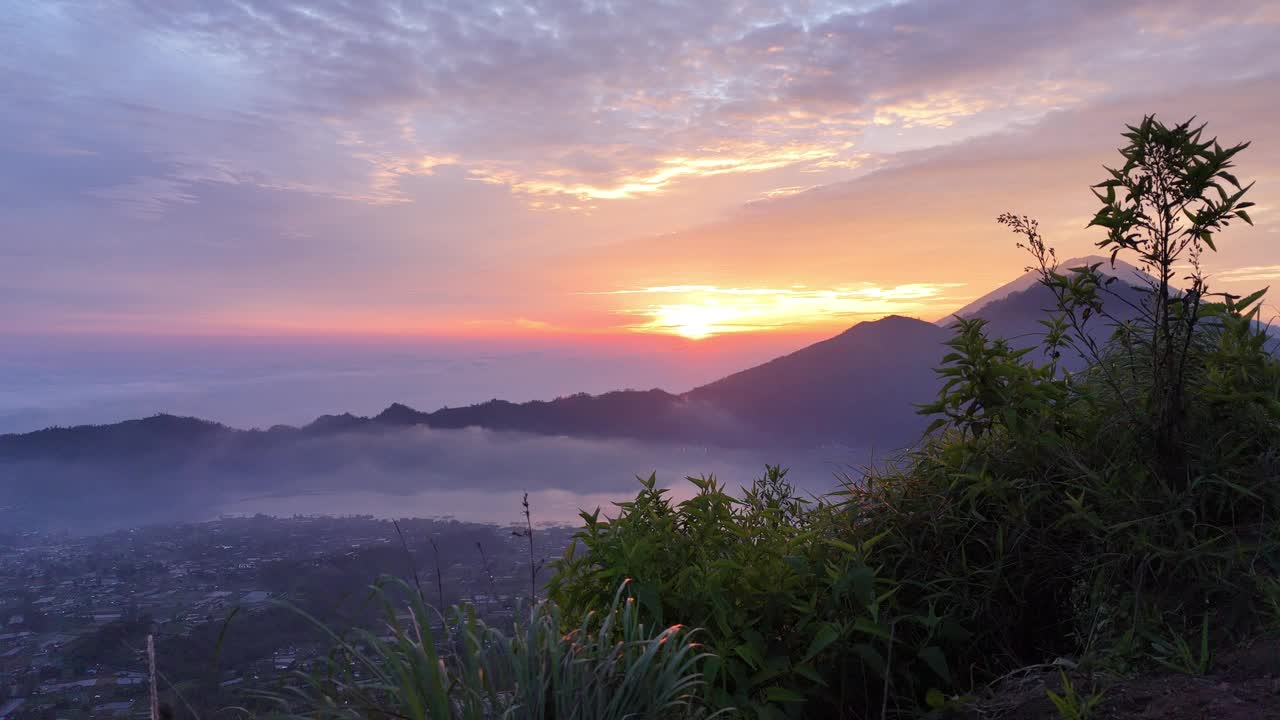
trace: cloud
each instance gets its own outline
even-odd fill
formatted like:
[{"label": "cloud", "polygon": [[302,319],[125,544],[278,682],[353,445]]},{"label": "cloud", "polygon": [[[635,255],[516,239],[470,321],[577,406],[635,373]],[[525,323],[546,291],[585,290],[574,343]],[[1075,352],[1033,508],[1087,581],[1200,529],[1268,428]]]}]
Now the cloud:
[{"label": "cloud", "polygon": [[[1229,287],[1244,276],[1218,270],[1270,265],[1274,251],[1264,239],[1277,220],[1264,210],[1274,206],[1280,163],[1274,126],[1267,119],[1280,110],[1280,72],[1224,85],[1207,85],[1172,93],[1100,101],[1051,113],[1038,121],[940,147],[900,152],[860,178],[753,201],[721,218],[672,233],[655,234],[579,251],[564,259],[571,278],[609,278],[622,287],[681,286],[786,288],[795,283],[837,289],[858,278],[883,287],[964,281],[977,294],[1013,279],[1027,261],[993,220],[1002,212],[1015,211],[1037,216],[1062,257],[1094,254],[1098,232],[1085,228],[1097,202],[1086,188],[1104,178],[1103,164],[1114,164],[1123,125],[1154,111],[1169,120],[1198,114],[1225,143],[1248,139],[1255,141],[1240,159],[1240,176],[1259,181],[1250,196],[1264,211],[1254,214],[1258,227],[1234,226],[1218,251],[1205,257],[1206,268]],[[944,316],[964,303],[961,294],[948,292],[919,310]]]},{"label": "cloud", "polygon": [[1265,266],[1253,266],[1223,270],[1213,273],[1211,280],[1234,282],[1254,282],[1280,279],[1280,265],[1267,265]]},{"label": "cloud", "polygon": [[[569,309],[567,297],[597,270],[616,286],[675,284],[838,286],[856,277],[884,285],[948,281],[967,269],[979,285],[1021,264],[974,245],[996,198],[1047,194],[1084,165],[1104,160],[1119,124],[1179,96],[1189,113],[1241,105],[1242,92],[1272,93],[1280,62],[1274,9],[1266,2],[1030,2],[1013,12],[1000,0],[877,2],[500,0],[486,3],[299,0],[112,0],[18,4],[0,20],[0,263],[0,290],[63,298],[0,322],[78,330],[161,323],[225,328],[451,326],[463,321],[500,322],[525,313],[563,328],[614,316],[615,308]],[[87,284],[104,300],[67,311]],[[1254,125],[1255,155],[1272,130]],[[966,242],[983,259],[977,267],[962,258]],[[1053,118],[1080,118],[1090,136]]]},{"label": "cloud", "polygon": [[[243,2],[118,0],[98,7],[56,2],[20,12],[0,31],[16,50],[3,66],[25,80],[20,89],[66,111],[69,103],[99,132],[126,135],[139,126],[122,123],[141,114],[148,129],[143,150],[163,163],[180,154],[231,169],[220,178],[377,204],[410,200],[402,180],[430,170],[433,157],[545,204],[545,195],[602,201],[628,199],[703,177],[818,163],[836,169],[858,143],[874,145],[868,126],[960,136],[1118,91],[1138,79],[1146,88],[1175,85],[1184,71],[1201,76],[1221,63],[1215,55],[1230,47],[1253,48],[1254,63],[1274,64],[1276,52],[1266,50],[1275,20],[1264,3],[1230,2],[1208,10],[1198,3],[1035,2],[1012,12],[999,0],[776,4],[760,0],[598,3],[588,0],[475,3],[320,0],[247,0]],[[1193,56],[1169,54],[1164,34],[1193,22],[1216,27]],[[47,137],[47,146],[96,151],[66,137],[89,129],[72,125]],[[249,154],[237,146],[253,132],[267,152]],[[157,188],[165,179],[142,178],[133,184]],[[136,209],[135,193],[112,194]]]},{"label": "cloud", "polygon": [[534,179],[527,179],[518,169],[476,170],[476,176],[484,181],[504,185],[517,192],[538,196],[568,196],[581,200],[615,200],[662,192],[678,181],[740,173],[757,173],[792,166],[815,166],[836,161],[846,148],[786,146],[780,147],[757,143],[744,147],[700,148],[695,156],[655,157],[656,166],[647,169],[641,174],[610,178],[603,185],[567,180],[569,173],[563,168],[547,169]]}]

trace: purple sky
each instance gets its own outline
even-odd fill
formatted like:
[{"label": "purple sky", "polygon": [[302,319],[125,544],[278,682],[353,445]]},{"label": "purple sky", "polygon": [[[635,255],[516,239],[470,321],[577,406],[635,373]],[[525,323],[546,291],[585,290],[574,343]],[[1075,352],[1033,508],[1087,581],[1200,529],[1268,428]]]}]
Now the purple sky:
[{"label": "purple sky", "polygon": [[934,319],[1016,275],[1025,263],[993,218],[1006,209],[1037,215],[1064,256],[1086,254],[1098,233],[1084,230],[1094,202],[1086,189],[1114,157],[1123,125],[1153,111],[1172,121],[1197,113],[1223,141],[1253,140],[1237,175],[1256,180],[1257,227],[1230,233],[1207,264],[1221,287],[1244,290],[1280,279],[1280,4],[1234,0],[825,2],[529,0],[525,2],[346,0],[133,0],[0,2],[0,344],[35,335],[69,338],[214,336],[413,336],[495,340],[558,338],[567,345],[656,329],[695,338],[716,334],[736,319],[813,336],[892,311]]}]

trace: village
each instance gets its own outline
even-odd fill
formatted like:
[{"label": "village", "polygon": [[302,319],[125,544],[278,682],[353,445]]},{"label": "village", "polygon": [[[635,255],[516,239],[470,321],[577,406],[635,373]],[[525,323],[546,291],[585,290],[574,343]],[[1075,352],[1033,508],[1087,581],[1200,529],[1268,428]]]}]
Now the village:
[{"label": "village", "polygon": [[[489,622],[508,623],[530,593],[529,541],[508,528],[439,520],[386,521],[365,516],[338,518],[253,516],[193,524],[148,527],[90,537],[61,534],[28,533],[0,540],[0,720],[148,717],[150,677],[144,647],[149,634],[157,646],[157,685],[165,696],[209,711],[240,704],[246,692],[278,686],[328,648],[323,635],[302,613],[342,627],[373,624],[377,609],[369,588],[381,578],[396,577],[416,583],[431,606],[471,603]],[[536,565],[560,554],[572,532],[556,527],[534,529]]]}]

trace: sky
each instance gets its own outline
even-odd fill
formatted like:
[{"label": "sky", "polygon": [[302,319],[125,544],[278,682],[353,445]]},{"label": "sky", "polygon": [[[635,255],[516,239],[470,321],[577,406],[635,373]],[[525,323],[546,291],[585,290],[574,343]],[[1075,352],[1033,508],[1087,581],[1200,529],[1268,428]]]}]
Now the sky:
[{"label": "sky", "polygon": [[1231,229],[1205,264],[1220,289],[1247,290],[1280,279],[1280,4],[1258,0],[861,1],[385,0],[121,0],[0,2],[0,344],[146,342],[193,348],[191,338],[322,338],[338,344],[390,338],[611,349],[642,347],[671,356],[695,356],[698,346],[742,335],[733,362],[889,313],[937,319],[1020,273],[1026,261],[994,218],[1005,210],[1035,215],[1062,257],[1087,254],[1100,233],[1084,228],[1096,202],[1087,189],[1115,159],[1124,126],[1151,112],[1171,121],[1197,115],[1225,142],[1252,140],[1236,175],[1256,181],[1254,228]]}]

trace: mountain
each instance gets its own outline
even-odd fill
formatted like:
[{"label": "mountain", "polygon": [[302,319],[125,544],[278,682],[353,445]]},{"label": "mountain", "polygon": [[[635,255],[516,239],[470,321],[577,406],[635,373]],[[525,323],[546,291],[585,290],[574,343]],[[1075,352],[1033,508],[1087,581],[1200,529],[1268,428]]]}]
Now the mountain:
[{"label": "mountain", "polygon": [[518,403],[496,400],[465,407],[423,412],[396,403],[368,421],[380,425],[424,425],[435,428],[483,427],[488,429],[577,436],[627,437],[652,441],[746,447],[763,445],[812,446],[837,443],[856,446],[897,447],[924,427],[913,411],[913,404],[929,400],[933,394],[935,368],[949,331],[916,319],[895,316],[861,323],[832,338],[679,395],[659,390],[625,390],[596,395],[581,394],[549,400]]},{"label": "mountain", "polygon": [[[658,390],[613,392],[597,396],[583,395],[517,404],[499,400],[424,413],[396,404],[372,420],[386,424],[419,424],[439,428],[485,427],[490,429],[583,436],[616,436],[683,443],[707,443],[728,446],[814,446],[837,444],[867,448],[896,448],[915,440],[928,422],[914,411],[916,406],[934,399],[938,386],[935,372],[952,332],[948,327],[908,317],[892,316],[855,325],[836,336],[678,395]],[[1040,322],[1055,299],[1043,286],[1032,285],[986,303],[974,313],[989,321],[989,335],[1008,338],[1018,345],[1037,345],[1044,330]],[[1128,307],[1142,302],[1139,291],[1121,282],[1110,288],[1123,301],[1110,304],[1119,320],[1134,316]],[[1098,332],[1110,332],[1105,323],[1095,323]],[[1064,358],[1069,367],[1078,359]]]},{"label": "mountain", "polygon": [[936,391],[935,369],[942,354],[942,343],[951,335],[950,331],[933,324],[909,317],[894,316],[858,324],[834,337],[690,391],[684,397],[699,404],[716,407],[750,427],[754,432],[793,443],[816,445],[834,443],[864,447],[894,448],[916,437],[925,425],[913,406],[931,400]]},{"label": "mountain", "polygon": [[130,420],[108,425],[65,427],[54,427],[29,433],[0,435],[0,460],[21,460],[55,457],[61,460],[113,457],[128,458],[181,452],[185,448],[218,441],[242,432],[211,421],[162,414],[143,419]]},{"label": "mountain", "polygon": [[[279,426],[267,431],[242,431],[198,419],[163,416],[108,425],[56,428],[26,434],[0,436],[0,462],[44,458],[56,459],[131,457],[181,458],[185,448],[220,446],[254,449],[307,439],[417,425],[446,430],[479,427],[492,430],[578,437],[615,437],[688,445],[717,445],[727,447],[814,447],[834,444],[866,449],[894,449],[914,442],[927,423],[914,409],[934,397],[938,387],[935,371],[952,331],[943,325],[897,315],[857,324],[834,337],[681,394],[659,390],[621,390],[598,395],[578,394],[549,400],[514,403],[496,399],[473,405],[425,412],[395,403],[374,417],[326,415],[301,428]],[[1017,345],[1036,345],[1046,309],[1053,305],[1052,295],[1027,274],[959,310],[959,316],[976,315],[988,320],[990,335],[1010,338]],[[1115,283],[1109,310],[1121,318],[1131,317],[1141,300],[1140,292],[1125,283]],[[1133,277],[1134,268],[1118,263],[1113,271],[1107,271]],[[1064,266],[1103,260],[1090,257],[1067,261]]]},{"label": "mountain", "polygon": [[[1039,274],[1035,271],[1027,271],[1016,279],[982,296],[948,316],[937,321],[939,325],[949,325],[955,316],[964,317],[971,317],[994,302],[1008,298],[1012,295],[1039,287]],[[1090,255],[1062,261],[1059,265],[1063,272],[1072,268],[1100,263],[1099,272],[1104,275],[1114,277],[1128,285],[1140,285],[1151,277],[1131,264],[1118,259],[1113,264],[1109,257]]]},{"label": "mountain", "polygon": [[[1004,298],[990,303],[973,313],[971,317],[979,317],[988,321],[988,336],[1005,338],[1018,347],[1035,346],[1040,343],[1046,330],[1042,322],[1056,306],[1056,299],[1050,290],[1040,285],[1034,285],[1024,290],[1016,291]],[[1114,282],[1105,290],[1104,307],[1113,320],[1121,322],[1136,319],[1147,297],[1141,289],[1126,283]],[[1112,322],[1098,317],[1086,326],[1090,333],[1101,345],[1113,331]],[[1069,369],[1077,369],[1084,363],[1080,358],[1066,355],[1061,359]]]},{"label": "mountain", "polygon": [[643,391],[624,390],[595,395],[582,393],[547,401],[516,403],[496,399],[462,408],[445,408],[432,412],[421,412],[400,404],[393,404],[370,421],[380,425],[422,425],[442,429],[481,427],[493,430],[587,437],[626,437],[652,441],[705,443],[715,439],[729,439],[728,428],[717,430],[714,409],[698,407],[684,397],[656,389]]}]

